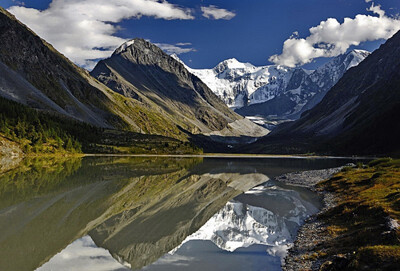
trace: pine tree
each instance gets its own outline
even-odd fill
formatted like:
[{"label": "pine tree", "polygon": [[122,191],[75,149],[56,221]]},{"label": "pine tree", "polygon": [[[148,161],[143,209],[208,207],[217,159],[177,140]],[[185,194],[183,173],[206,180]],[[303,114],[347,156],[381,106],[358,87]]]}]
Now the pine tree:
[{"label": "pine tree", "polygon": [[71,138],[68,138],[68,139],[65,145],[65,149],[68,151],[73,151],[73,144]]}]

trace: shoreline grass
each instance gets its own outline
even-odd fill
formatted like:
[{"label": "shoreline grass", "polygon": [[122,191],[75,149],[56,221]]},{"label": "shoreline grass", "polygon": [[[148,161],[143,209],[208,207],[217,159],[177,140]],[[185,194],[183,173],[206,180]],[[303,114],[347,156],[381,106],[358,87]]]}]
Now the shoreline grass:
[{"label": "shoreline grass", "polygon": [[400,161],[387,158],[372,161],[367,165],[360,164],[354,168],[345,168],[333,177],[317,185],[318,189],[333,193],[337,197],[336,206],[320,214],[318,218],[326,227],[327,239],[315,246],[315,250],[324,251],[323,255],[314,259],[323,262],[320,270],[396,270],[400,265],[400,228],[398,223],[400,219]]}]

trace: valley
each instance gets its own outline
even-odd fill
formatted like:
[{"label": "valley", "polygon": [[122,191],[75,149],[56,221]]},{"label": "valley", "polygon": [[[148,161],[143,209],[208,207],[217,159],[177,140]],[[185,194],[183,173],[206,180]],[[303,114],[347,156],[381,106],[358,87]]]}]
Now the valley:
[{"label": "valley", "polygon": [[[362,50],[354,50],[334,58],[314,70],[276,65],[258,67],[248,63],[242,63],[235,59],[229,59],[220,63],[213,69],[191,69],[175,55],[168,55],[155,45],[143,39],[133,39],[119,46],[109,59],[100,60],[90,73],[74,64],[18,21],[5,10],[1,10],[2,30],[1,34],[3,38],[1,59],[2,75],[0,93],[5,111],[19,113],[2,115],[2,136],[19,144],[24,153],[106,153],[129,154],[148,153],[153,154],[178,153],[265,153],[341,155],[375,155],[380,148],[383,155],[389,148],[394,155],[398,149],[396,141],[399,131],[398,126],[390,133],[386,133],[388,123],[396,122],[398,101],[397,92],[390,87],[388,92],[394,98],[380,98],[379,93],[369,87],[374,78],[391,78],[396,67],[380,70],[372,67],[379,57],[383,62],[383,54],[391,57],[386,61],[392,61],[397,57],[394,44],[398,43],[396,35],[383,46],[372,54]],[[23,49],[35,58],[29,58],[15,50],[13,43],[18,42]],[[366,114],[354,110],[365,107],[374,109],[376,113],[360,118]],[[380,84],[392,84],[383,80],[372,83],[378,88],[388,88]],[[34,128],[39,121],[48,128]],[[368,92],[358,96],[354,91],[361,92],[368,87]],[[357,137],[358,144],[349,143]],[[374,141],[388,146],[374,145]],[[334,94],[348,89],[345,94]],[[37,115],[33,120],[28,115]],[[364,81],[358,89],[360,80]],[[10,111],[6,106],[15,108]]]}]

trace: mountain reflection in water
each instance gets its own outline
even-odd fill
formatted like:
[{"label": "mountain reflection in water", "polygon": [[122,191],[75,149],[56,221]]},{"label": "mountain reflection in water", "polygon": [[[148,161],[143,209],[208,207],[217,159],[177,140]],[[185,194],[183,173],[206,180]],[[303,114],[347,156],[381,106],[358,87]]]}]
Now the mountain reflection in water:
[{"label": "mountain reflection in water", "polygon": [[89,157],[83,158],[25,160],[16,168],[0,175],[0,270],[121,270],[128,269],[173,270],[190,268],[218,270],[225,269],[236,270],[245,265],[247,270],[256,270],[267,262],[271,270],[280,269],[280,257],[285,250],[285,246],[293,240],[299,224],[310,214],[317,210],[319,202],[315,195],[306,189],[286,186],[269,180],[278,175],[293,171],[326,168],[346,164],[348,160],[316,159],[230,159],[143,157],[139,158],[117,157]]}]

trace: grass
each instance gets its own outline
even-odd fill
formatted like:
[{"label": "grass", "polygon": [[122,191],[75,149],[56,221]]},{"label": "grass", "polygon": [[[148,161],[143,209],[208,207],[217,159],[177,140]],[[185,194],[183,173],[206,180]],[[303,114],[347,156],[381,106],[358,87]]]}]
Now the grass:
[{"label": "grass", "polygon": [[[400,266],[400,229],[390,229],[388,223],[389,219],[400,221],[400,161],[387,158],[371,161],[368,165],[359,165],[353,168],[346,167],[339,173],[330,179],[319,184],[317,188],[333,192],[337,197],[337,206],[321,214],[319,218],[327,225],[326,229],[329,236],[328,240],[317,245],[317,249],[323,249],[327,254],[323,257],[318,257],[324,261],[331,261],[335,269],[322,269],[326,270],[394,270]],[[331,260],[338,255],[344,255],[340,261]]]},{"label": "grass", "polygon": [[398,270],[400,266],[400,246],[390,246],[378,245],[376,246],[369,246],[361,248],[358,252],[354,260],[351,262],[350,267],[354,269],[361,270]]},{"label": "grass", "polygon": [[[113,107],[116,114],[125,116],[135,123],[140,129],[142,131],[149,134],[154,134],[161,135],[174,138],[183,141],[187,141],[187,136],[179,130],[177,126],[170,118],[168,114],[159,112],[157,108],[152,106],[151,104],[147,105],[144,104],[114,92],[110,93],[111,94],[115,103]],[[185,126],[184,123],[180,125]]]}]

